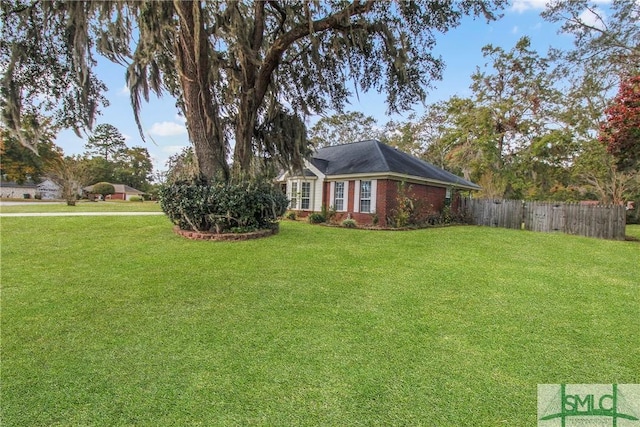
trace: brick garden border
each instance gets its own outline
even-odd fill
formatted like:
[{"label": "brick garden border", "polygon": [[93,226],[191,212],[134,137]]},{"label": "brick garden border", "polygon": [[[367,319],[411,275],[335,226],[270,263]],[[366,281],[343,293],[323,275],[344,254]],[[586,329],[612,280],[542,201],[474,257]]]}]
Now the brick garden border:
[{"label": "brick garden border", "polygon": [[173,229],[175,233],[188,239],[195,240],[224,241],[242,241],[266,237],[277,234],[279,231],[279,224],[275,224],[273,229],[267,229],[246,233],[221,233],[221,234],[210,232],[200,232],[187,230],[183,230],[176,226]]}]

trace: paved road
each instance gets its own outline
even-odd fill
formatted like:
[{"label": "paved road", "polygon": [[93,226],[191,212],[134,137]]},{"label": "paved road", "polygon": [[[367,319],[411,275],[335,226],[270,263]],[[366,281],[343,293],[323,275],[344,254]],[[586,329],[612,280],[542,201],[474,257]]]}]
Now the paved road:
[{"label": "paved road", "polygon": [[67,202],[59,201],[52,201],[54,202],[46,201],[37,201],[27,202],[19,201],[21,202],[14,201],[0,200],[0,206],[14,206],[37,205],[59,205],[64,204]]},{"label": "paved road", "polygon": [[165,214],[162,212],[57,212],[55,213],[51,212],[49,213],[0,213],[0,217],[41,217],[64,216],[140,216],[161,215]]}]

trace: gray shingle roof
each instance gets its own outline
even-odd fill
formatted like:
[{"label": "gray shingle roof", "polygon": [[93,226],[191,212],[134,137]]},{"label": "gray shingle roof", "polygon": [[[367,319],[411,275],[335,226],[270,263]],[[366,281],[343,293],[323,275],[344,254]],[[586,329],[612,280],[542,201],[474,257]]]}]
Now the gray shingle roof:
[{"label": "gray shingle roof", "polygon": [[392,173],[422,178],[428,180],[432,180],[470,189],[480,189],[481,187],[456,175],[435,166],[430,163],[415,157],[375,140],[368,140],[347,144],[322,148],[317,150],[312,156],[310,162],[324,174],[329,176],[334,175]]},{"label": "gray shingle roof", "polygon": [[29,183],[19,184],[17,182],[9,181],[0,181],[0,187],[5,187],[10,188],[8,187],[17,188],[35,188],[38,186],[37,185],[33,183]]},{"label": "gray shingle roof", "polygon": [[[141,191],[127,185],[121,184],[115,184],[109,183],[114,187],[115,193],[136,194],[145,194],[145,193]],[[89,192],[93,191],[93,186],[96,184],[89,186],[83,188],[83,190]]]}]

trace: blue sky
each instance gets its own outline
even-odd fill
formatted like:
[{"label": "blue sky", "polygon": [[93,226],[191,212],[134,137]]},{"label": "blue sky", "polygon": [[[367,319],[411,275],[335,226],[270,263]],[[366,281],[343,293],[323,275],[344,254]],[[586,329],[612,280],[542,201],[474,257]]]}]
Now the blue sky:
[{"label": "blue sky", "polygon": [[[569,48],[573,44],[570,36],[557,34],[558,26],[545,21],[539,16],[547,0],[512,0],[511,5],[505,9],[503,19],[489,23],[483,20],[464,19],[461,26],[446,33],[439,35],[435,53],[443,57],[446,67],[442,80],[433,83],[435,88],[429,93],[427,104],[447,99],[454,95],[469,96],[470,75],[485,62],[480,49],[489,43],[509,51],[522,36],[530,36],[533,46],[542,56],[550,47]],[[134,121],[128,93],[125,86],[125,68],[101,59],[97,68],[97,74],[106,84],[109,90],[106,95],[111,105],[105,109],[95,123],[108,123],[117,127],[124,136],[129,147],[141,146],[147,148],[153,160],[155,170],[164,170],[167,158],[189,144],[187,131],[172,98],[167,95],[159,99],[152,96],[149,103],[142,105],[141,119],[147,142],[142,141]],[[382,127],[389,119],[403,120],[411,111],[401,116],[387,117],[383,93],[361,93],[359,99],[353,98],[347,110],[358,111],[375,118]],[[82,154],[87,137],[80,139],[71,131],[62,131],[55,142],[68,154]],[[421,104],[412,106],[414,111],[419,114],[424,110]],[[312,124],[318,118],[311,118],[308,124]],[[608,0],[599,0],[601,4]]]}]

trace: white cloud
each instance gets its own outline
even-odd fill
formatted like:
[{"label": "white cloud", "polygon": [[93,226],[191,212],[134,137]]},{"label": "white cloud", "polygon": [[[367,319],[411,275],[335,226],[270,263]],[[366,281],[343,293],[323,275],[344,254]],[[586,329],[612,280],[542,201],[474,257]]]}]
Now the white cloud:
[{"label": "white cloud", "polygon": [[528,10],[541,10],[545,8],[546,4],[549,0],[513,0],[512,4],[511,9],[519,13],[522,13]]},{"label": "white cloud", "polygon": [[169,146],[163,146],[161,149],[162,152],[171,155],[181,152],[183,149],[187,147],[187,145],[171,145]]},{"label": "white cloud", "polygon": [[130,93],[129,89],[126,84],[118,91],[118,95],[124,96],[128,96]]},{"label": "white cloud", "polygon": [[154,169],[157,171],[165,171],[167,168],[167,162],[170,157],[175,154],[179,153],[189,145],[171,145],[159,147],[159,150],[152,156],[152,160],[154,164]]},{"label": "white cloud", "polygon": [[604,20],[606,20],[606,14],[601,8],[596,8],[592,10],[586,9],[579,15],[578,19],[584,24],[598,29],[604,30],[606,26]]},{"label": "white cloud", "polygon": [[166,121],[164,122],[158,122],[153,124],[149,130],[148,130],[150,134],[157,136],[170,136],[179,135],[187,133],[186,127],[182,124],[171,122]]},{"label": "white cloud", "polygon": [[182,123],[186,123],[186,118],[183,116],[179,114],[176,114],[175,116],[175,120],[178,122]]},{"label": "white cloud", "polygon": [[518,34],[519,30],[519,27],[518,26],[514,26],[512,29],[512,34]]}]

